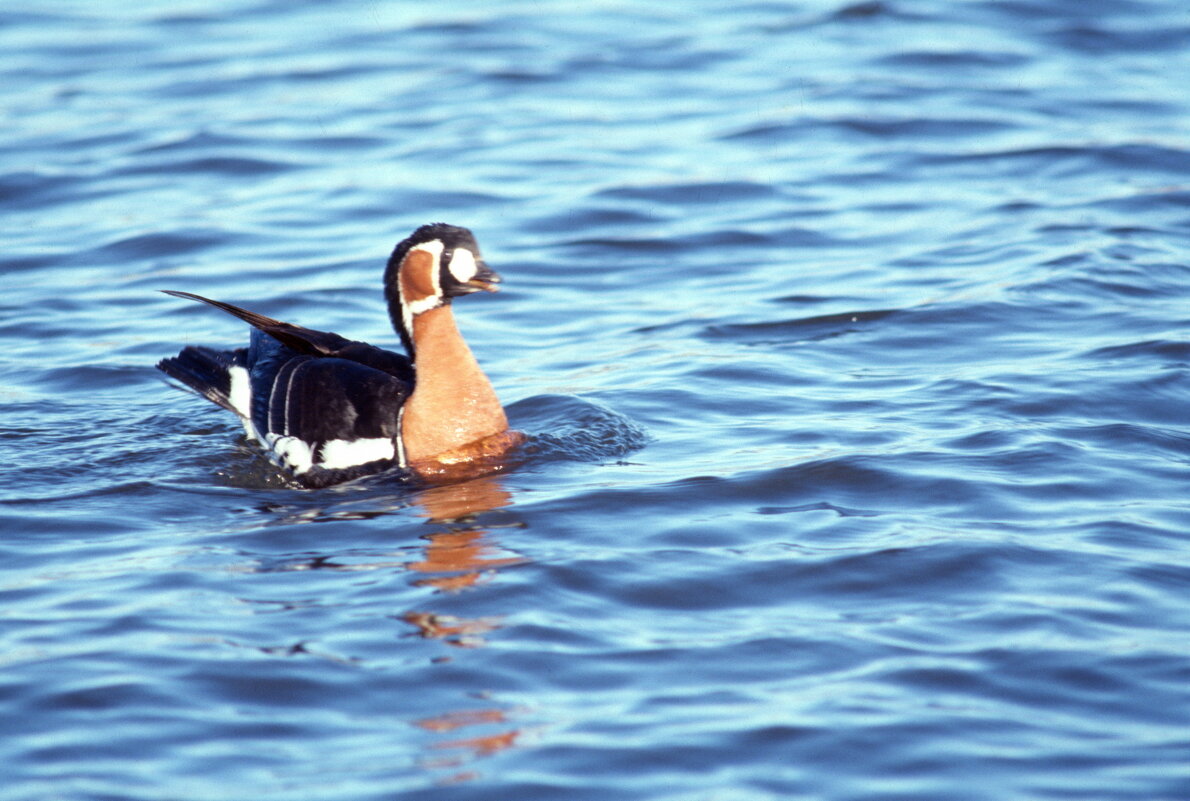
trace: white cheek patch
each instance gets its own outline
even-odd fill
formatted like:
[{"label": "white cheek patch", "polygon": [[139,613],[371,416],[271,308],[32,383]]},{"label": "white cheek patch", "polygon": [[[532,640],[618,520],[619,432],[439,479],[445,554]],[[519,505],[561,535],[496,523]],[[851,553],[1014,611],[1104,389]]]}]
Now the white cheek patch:
[{"label": "white cheek patch", "polygon": [[322,459],[319,466],[329,469],[342,469],[379,460],[391,460],[396,456],[392,438],[364,438],[355,440],[336,439],[327,441],[321,448]]},{"label": "white cheek patch", "polygon": [[456,248],[448,268],[453,276],[459,283],[465,283],[474,278],[478,271],[477,263],[474,254],[466,248]]}]

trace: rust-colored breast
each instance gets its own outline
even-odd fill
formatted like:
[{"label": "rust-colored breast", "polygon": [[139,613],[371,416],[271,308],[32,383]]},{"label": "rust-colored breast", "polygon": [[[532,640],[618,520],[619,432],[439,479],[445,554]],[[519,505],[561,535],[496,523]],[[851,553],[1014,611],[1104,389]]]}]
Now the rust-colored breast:
[{"label": "rust-colored breast", "polygon": [[506,470],[512,463],[511,452],[526,441],[526,436],[520,431],[506,430],[501,433],[486,437],[426,459],[415,460],[408,466],[420,477],[429,481],[459,481]]}]

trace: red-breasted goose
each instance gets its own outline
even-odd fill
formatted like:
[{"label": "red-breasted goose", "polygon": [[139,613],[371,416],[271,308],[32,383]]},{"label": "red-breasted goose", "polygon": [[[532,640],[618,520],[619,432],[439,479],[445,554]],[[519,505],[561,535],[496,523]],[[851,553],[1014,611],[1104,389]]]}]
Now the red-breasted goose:
[{"label": "red-breasted goose", "polygon": [[163,372],[240,417],[249,438],[259,443],[270,459],[306,487],[320,487],[401,466],[424,478],[450,478],[500,469],[502,457],[523,439],[518,432],[509,431],[506,416],[491,384],[456,327],[450,300],[479,290],[495,291],[501,278],[484,264],[474,236],[465,228],[437,223],[420,227],[395,247],[385,271],[384,288],[391,320],[409,356],[338,336],[282,322],[238,307],[185,292],[166,290],[167,294],[208,303],[254,326],[248,347],[227,352],[193,345],[156,365]]}]

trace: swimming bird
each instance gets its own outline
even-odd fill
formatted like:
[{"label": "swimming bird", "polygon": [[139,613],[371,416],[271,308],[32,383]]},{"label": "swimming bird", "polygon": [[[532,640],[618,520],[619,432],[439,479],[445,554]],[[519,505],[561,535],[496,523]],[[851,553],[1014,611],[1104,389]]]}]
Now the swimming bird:
[{"label": "swimming bird", "polygon": [[501,278],[486,265],[470,230],[440,222],[421,226],[394,248],[384,274],[384,291],[391,321],[408,355],[287,323],[223,302],[182,291],[163,290],[168,294],[209,304],[253,325],[248,347],[227,351],[192,345],[156,364],[161,371],[239,417],[249,439],[259,444],[272,461],[305,487],[322,487],[399,466],[430,479],[499,469],[502,457],[521,442],[521,434],[509,430],[506,415],[491,384],[455,324],[451,300],[478,291],[496,292]]}]

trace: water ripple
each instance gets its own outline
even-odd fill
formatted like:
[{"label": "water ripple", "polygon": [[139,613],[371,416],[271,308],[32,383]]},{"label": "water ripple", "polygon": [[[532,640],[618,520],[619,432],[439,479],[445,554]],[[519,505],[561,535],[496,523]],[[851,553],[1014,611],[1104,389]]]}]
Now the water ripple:
[{"label": "water ripple", "polygon": [[[865,0],[802,5],[699,0],[694,7],[632,4],[537,8],[505,2],[424,9],[347,0],[321,4],[216,2],[197,10],[95,4],[0,11],[1,201],[10,224],[0,264],[0,594],[4,616],[0,712],[22,723],[0,740],[5,799],[80,798],[554,799],[1171,799],[1187,797],[1187,529],[1190,237],[1184,8],[1153,2]],[[242,303],[271,315],[396,347],[379,283],[390,247],[417,224],[440,219],[472,227],[508,284],[486,302],[458,301],[458,322],[529,444],[504,474],[431,487],[386,474],[315,492],[289,487],[221,410],[169,387],[151,365],[184,345],[240,346],[243,325],[160,296],[170,286]]]}]

